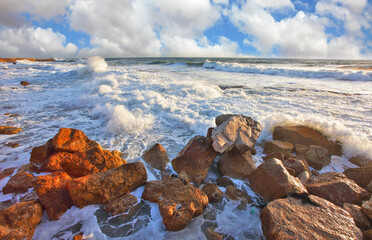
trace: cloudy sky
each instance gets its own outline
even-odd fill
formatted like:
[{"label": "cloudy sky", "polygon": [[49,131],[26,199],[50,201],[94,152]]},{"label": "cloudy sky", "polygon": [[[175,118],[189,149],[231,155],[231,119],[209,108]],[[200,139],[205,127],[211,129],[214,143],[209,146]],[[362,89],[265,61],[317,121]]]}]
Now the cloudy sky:
[{"label": "cloudy sky", "polygon": [[160,56],[201,57],[241,57],[245,56],[299,58],[372,59],[372,0],[309,0],[305,1],[291,0],[0,0],[0,57],[85,57],[95,55],[107,57],[155,57]]}]

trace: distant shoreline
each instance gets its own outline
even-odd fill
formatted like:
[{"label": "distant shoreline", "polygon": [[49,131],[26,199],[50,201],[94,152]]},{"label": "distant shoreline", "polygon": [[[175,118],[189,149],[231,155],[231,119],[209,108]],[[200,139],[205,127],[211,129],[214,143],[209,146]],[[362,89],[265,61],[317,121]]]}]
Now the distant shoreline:
[{"label": "distant shoreline", "polygon": [[0,58],[0,62],[7,63],[14,63],[18,60],[22,60],[35,61],[53,61],[54,63],[55,59],[53,58],[40,59],[36,58]]}]

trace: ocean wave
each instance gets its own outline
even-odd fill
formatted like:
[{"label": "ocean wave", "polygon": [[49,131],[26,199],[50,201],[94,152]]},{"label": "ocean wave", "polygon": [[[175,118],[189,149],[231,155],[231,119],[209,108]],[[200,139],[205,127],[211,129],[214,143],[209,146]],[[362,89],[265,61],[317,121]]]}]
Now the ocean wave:
[{"label": "ocean wave", "polygon": [[286,65],[286,68],[282,67],[276,67],[270,66],[260,67],[254,64],[244,64],[232,62],[226,62],[214,61],[206,60],[202,66],[207,69],[213,69],[219,71],[257,74],[275,75],[289,77],[297,77],[310,78],[325,79],[330,78],[339,80],[360,81],[372,81],[372,71],[354,71],[347,69],[342,69],[322,68],[314,69],[307,67],[300,67],[291,68]]}]

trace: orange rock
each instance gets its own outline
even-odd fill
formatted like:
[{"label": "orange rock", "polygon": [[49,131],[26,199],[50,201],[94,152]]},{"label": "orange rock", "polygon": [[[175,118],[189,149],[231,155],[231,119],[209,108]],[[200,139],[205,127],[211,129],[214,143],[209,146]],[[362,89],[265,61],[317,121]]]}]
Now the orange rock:
[{"label": "orange rock", "polygon": [[129,163],[107,171],[74,179],[67,183],[67,187],[74,204],[75,205],[80,208],[92,204],[106,204],[116,199],[121,196],[130,192],[145,184],[147,177],[145,166],[140,162],[133,163]]},{"label": "orange rock", "polygon": [[14,175],[3,188],[2,190],[4,194],[13,193],[23,193],[27,191],[28,189],[32,187],[32,186],[31,182],[34,176],[31,174],[23,172],[21,172]]},{"label": "orange rock", "polygon": [[292,153],[294,148],[294,146],[292,143],[275,140],[271,141],[269,141],[265,142],[263,154],[268,154],[279,151],[280,152],[287,152]]},{"label": "orange rock", "polygon": [[137,211],[140,206],[137,197],[134,196],[130,194],[126,194],[116,199],[109,203],[105,205],[105,211],[110,213],[114,216],[123,213],[134,214],[136,209]]},{"label": "orange rock", "polygon": [[362,229],[367,229],[371,228],[371,225],[368,219],[364,214],[361,207],[359,206],[347,203],[344,203],[343,208],[344,209],[351,215],[355,222],[358,227]]},{"label": "orange rock", "polygon": [[4,134],[9,135],[16,134],[22,131],[22,129],[21,128],[6,126],[0,126],[0,134]]},{"label": "orange rock", "polygon": [[16,168],[14,167],[10,168],[8,168],[1,171],[0,174],[0,180],[13,174],[13,173]]},{"label": "orange rock", "polygon": [[249,151],[243,154],[240,154],[239,152],[232,150],[233,151],[229,151],[222,154],[218,162],[218,169],[222,175],[227,176],[244,180],[246,180],[251,173],[251,172],[255,170],[256,168],[254,161],[252,159],[252,153]]},{"label": "orange rock", "polygon": [[299,159],[294,155],[290,153],[286,152],[275,152],[270,154],[269,154],[263,158],[264,160],[265,161],[269,159],[274,158],[281,160],[283,164],[289,173],[294,176],[297,176],[304,171],[310,171],[309,167],[306,161],[304,160]]},{"label": "orange rock", "polygon": [[232,200],[239,201],[242,203],[246,204],[248,203],[252,203],[252,201],[248,194],[247,194],[236,187],[232,185],[228,185],[230,186],[227,186],[226,193],[225,191],[227,197]]},{"label": "orange rock", "polygon": [[146,163],[147,163],[152,167],[159,170],[165,170],[167,163],[168,165],[169,159],[166,150],[158,143],[156,143],[156,144],[146,151],[142,156]]},{"label": "orange rock", "polygon": [[5,209],[0,212],[0,239],[18,239],[20,240],[25,238],[31,240],[35,230],[36,226],[41,220],[43,213],[42,207],[40,204],[30,201],[28,202],[23,202],[17,203]]},{"label": "orange rock", "polygon": [[220,202],[221,201],[223,197],[223,193],[218,187],[216,184],[208,183],[201,188],[201,189],[208,197],[209,202],[212,203]]},{"label": "orange rock", "polygon": [[25,86],[29,85],[29,82],[25,81],[21,81],[20,84],[20,85]]},{"label": "orange rock", "polygon": [[66,185],[71,179],[67,173],[63,172],[56,172],[50,175],[42,176],[37,177],[32,183],[41,203],[44,207],[48,215],[51,220],[58,220],[73,204],[72,200],[68,193]]}]

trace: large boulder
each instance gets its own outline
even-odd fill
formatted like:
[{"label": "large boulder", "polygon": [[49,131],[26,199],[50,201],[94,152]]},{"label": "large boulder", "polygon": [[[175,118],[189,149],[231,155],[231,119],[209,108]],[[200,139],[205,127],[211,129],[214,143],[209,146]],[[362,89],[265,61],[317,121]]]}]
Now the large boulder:
[{"label": "large boulder", "polygon": [[163,146],[158,143],[157,143],[149,149],[144,153],[142,157],[145,161],[147,163],[152,167],[159,170],[165,170],[166,167],[169,161],[169,159],[166,151],[163,147]]},{"label": "large boulder", "polygon": [[331,159],[331,157],[328,150],[325,148],[320,146],[314,145],[310,145],[303,157],[307,161],[308,165],[312,167],[317,170],[321,170],[322,168],[330,163]]},{"label": "large boulder", "polygon": [[343,174],[345,174],[349,179],[353,180],[360,186],[364,188],[367,188],[368,184],[372,181],[372,164],[369,164],[359,168],[350,168],[345,170]]},{"label": "large boulder", "polygon": [[275,152],[287,152],[292,153],[294,149],[294,145],[292,143],[275,140],[271,141],[266,141],[264,146],[264,150],[263,153],[265,154],[269,154]]},{"label": "large boulder", "polygon": [[250,174],[249,178],[249,182],[252,189],[254,191],[261,195],[266,201],[271,201],[278,198],[286,197],[290,193],[303,193],[307,192],[306,188],[302,184],[299,179],[292,176],[286,169],[281,161],[277,159],[273,158],[264,162],[254,171]]},{"label": "large boulder", "polygon": [[372,197],[368,200],[370,201],[365,201],[362,205],[361,207],[363,212],[372,223]]},{"label": "large boulder", "polygon": [[349,159],[350,162],[360,167],[362,167],[368,165],[372,165],[372,160],[362,156],[354,156]]},{"label": "large boulder", "polygon": [[70,177],[67,173],[59,171],[61,172],[56,172],[50,175],[40,176],[35,178],[32,182],[35,191],[38,196],[41,203],[44,207],[48,215],[51,220],[58,220],[73,204],[72,200],[69,194],[67,189],[66,184],[71,181]]},{"label": "large boulder", "polygon": [[164,179],[155,181],[150,181],[146,183],[142,198],[151,202],[155,202],[159,204],[159,209],[165,226],[168,231],[178,231],[184,229],[193,217],[199,216],[208,204],[208,197],[203,191],[190,185],[184,185],[179,178],[167,176]]},{"label": "large boulder", "polygon": [[0,134],[10,135],[15,134],[16,134],[22,131],[22,129],[20,128],[8,126],[0,126]]},{"label": "large boulder", "polygon": [[7,239],[20,240],[24,239],[31,240],[33,236],[35,229],[37,225],[41,220],[43,214],[43,210],[41,205],[31,201],[23,202],[17,203],[5,209],[0,212],[0,239]]},{"label": "large boulder", "polygon": [[121,196],[130,192],[131,192],[146,183],[147,177],[145,166],[140,162],[133,163],[129,163],[107,171],[74,179],[67,183],[67,187],[74,204],[75,205],[80,208],[92,204],[106,204],[116,199]]},{"label": "large boulder", "polygon": [[364,214],[361,207],[353,204],[346,203],[343,205],[343,209],[344,209],[353,217],[354,221],[359,228],[363,229],[367,229],[371,228],[371,225],[368,219]]},{"label": "large boulder", "polygon": [[224,152],[221,156],[217,164],[219,170],[221,174],[225,176],[229,176],[233,178],[237,178],[239,179],[246,180],[251,173],[252,171],[256,169],[254,161],[252,159],[252,152],[248,151],[242,154],[236,151],[232,150],[233,151]]},{"label": "large boulder", "polygon": [[342,240],[349,239],[362,239],[363,235],[361,231],[355,224],[353,219],[346,211],[326,200],[315,196],[302,194],[297,197],[289,197],[285,199],[278,199],[271,202],[261,211],[260,216],[263,233],[268,240],[291,239],[338,239]]},{"label": "large boulder", "polygon": [[23,193],[27,192],[28,189],[32,187],[31,182],[33,178],[33,175],[29,173],[23,172],[19,172],[13,176],[3,188],[2,191],[4,194],[13,193]]},{"label": "large boulder", "polygon": [[349,203],[359,205],[361,205],[362,201],[370,198],[370,193],[359,186],[353,181],[349,179],[344,175],[340,173],[334,172],[326,172],[328,173],[323,173],[316,177],[311,179],[307,182],[306,187],[309,193],[323,198],[337,205],[342,207],[344,203]]},{"label": "large boulder", "polygon": [[41,164],[38,171],[48,172],[63,171],[74,177],[79,177],[106,171],[109,169],[117,167],[126,163],[126,161],[120,157],[120,153],[116,151],[109,151],[105,150],[96,142],[89,139],[82,131],[75,129],[61,128],[57,134],[44,145],[34,148],[31,154],[30,162],[36,164]]},{"label": "large boulder", "polygon": [[325,148],[329,151],[331,155],[335,155],[342,156],[342,148],[340,144],[330,141],[323,135],[318,131],[308,127],[304,126],[288,126],[286,127],[282,126],[278,126],[274,128],[273,137],[274,140],[279,140],[292,143],[293,144],[302,144],[308,146],[313,145],[317,145]]},{"label": "large boulder", "polygon": [[188,177],[191,182],[200,183],[204,180],[208,173],[208,171],[216,156],[217,156],[217,152],[213,149],[211,140],[205,137],[201,136],[196,136],[190,140],[186,146],[180,151],[176,158],[173,159],[172,162],[173,169],[178,173],[185,171]]},{"label": "large boulder", "polygon": [[297,176],[304,171],[310,171],[309,167],[306,161],[301,159],[299,159],[294,155],[288,152],[276,152],[269,154],[263,158],[264,160],[265,161],[269,159],[275,158],[281,160],[284,166],[291,175],[296,176]]},{"label": "large boulder", "polygon": [[132,214],[140,207],[138,199],[134,196],[130,194],[126,194],[116,199],[109,203],[105,205],[105,211],[111,213],[113,216],[124,213]]},{"label": "large boulder", "polygon": [[230,150],[235,147],[240,153],[244,153],[249,150],[252,152],[254,151],[254,145],[262,130],[261,125],[256,121],[249,117],[241,115],[233,115],[226,120],[215,128],[212,130],[213,147],[216,151],[222,153]]}]

